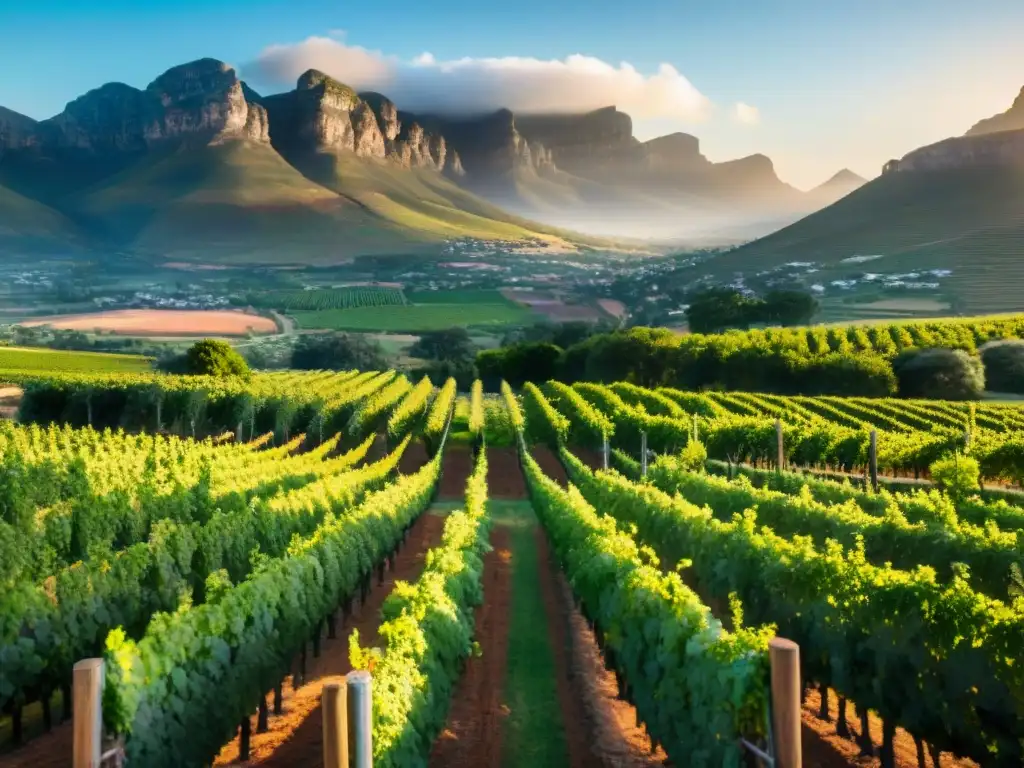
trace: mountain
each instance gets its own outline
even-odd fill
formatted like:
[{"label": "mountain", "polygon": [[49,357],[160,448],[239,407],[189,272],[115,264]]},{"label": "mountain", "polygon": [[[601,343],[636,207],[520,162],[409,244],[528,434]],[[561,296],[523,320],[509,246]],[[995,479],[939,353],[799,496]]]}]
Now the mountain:
[{"label": "mountain", "polygon": [[793,262],[814,262],[819,271],[813,278],[823,284],[832,278],[847,278],[858,271],[855,263],[870,258],[871,273],[914,275],[912,281],[933,270],[943,270],[942,293],[964,312],[1019,310],[1024,292],[1024,260],[1020,250],[1024,237],[1024,129],[1001,130],[1015,121],[1024,101],[1019,96],[1009,111],[979,123],[964,135],[919,148],[886,164],[881,175],[828,206],[783,229],[715,258],[714,269],[722,274],[778,269]]},{"label": "mountain", "polygon": [[420,252],[435,249],[445,238],[471,236],[490,239],[543,240],[563,246],[562,233],[515,217],[463,190],[450,180],[461,174],[459,155],[446,152],[444,137],[426,134],[416,123],[400,125],[395,107],[385,100],[363,100],[347,87],[314,70],[303,74],[293,92],[262,97],[238,78],[233,68],[209,58],[170,69],[141,90],[121,83],[109,83],[70,102],[62,113],[40,123],[8,110],[0,112],[0,181],[6,194],[0,200],[0,232],[13,230],[27,205],[35,206],[34,222],[53,214],[50,241],[56,251],[71,249],[88,235],[96,247],[114,246],[154,257],[235,262],[328,262],[366,254]]},{"label": "mountain", "polygon": [[1011,107],[1007,111],[980,121],[967,131],[966,136],[975,136],[1006,131],[1024,130],[1024,88],[1022,88]]},{"label": "mountain", "polygon": [[0,227],[13,232],[18,214],[29,202],[38,207],[32,221],[58,221],[48,242],[58,251],[90,241],[94,248],[232,262],[323,262],[365,254],[429,252],[450,237],[549,242],[552,246],[609,245],[608,235],[668,241],[683,235],[723,242],[767,233],[839,197],[841,183],[806,194],[780,181],[770,158],[758,154],[716,164],[702,154],[698,138],[680,132],[642,142],[634,136],[632,118],[612,106],[580,114],[516,114],[506,109],[475,116],[406,112],[381,93],[359,93],[317,69],[304,72],[290,91],[263,96],[241,80],[232,67],[214,59],[202,59],[169,69],[143,88],[109,82],[71,101],[60,114],[40,122],[0,107],[0,182],[8,199],[0,208]]},{"label": "mountain", "polygon": [[825,182],[809,191],[807,195],[812,198],[823,207],[830,205],[867,183],[866,179],[847,169],[843,169],[837,173]]}]

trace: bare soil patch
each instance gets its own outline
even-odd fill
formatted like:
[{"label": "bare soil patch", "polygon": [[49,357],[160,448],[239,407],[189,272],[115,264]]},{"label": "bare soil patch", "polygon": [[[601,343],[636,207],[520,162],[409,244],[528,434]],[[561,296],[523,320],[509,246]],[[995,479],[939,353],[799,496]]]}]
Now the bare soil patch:
[{"label": "bare soil patch", "polygon": [[[873,756],[861,756],[859,747],[853,739],[859,739],[861,732],[860,717],[852,702],[847,705],[847,720],[852,739],[843,738],[836,733],[836,722],[839,710],[837,697],[834,691],[830,692],[829,708],[831,723],[818,718],[821,700],[818,690],[811,690],[807,696],[802,710],[804,763],[805,768],[848,768],[852,766],[874,767],[880,765],[880,758]],[[919,768],[916,745],[912,736],[902,729],[897,728],[894,744],[895,764],[897,768]],[[957,758],[949,753],[943,753],[937,766],[931,754],[926,751],[925,761],[920,768],[978,768],[977,764],[968,759]],[[877,754],[882,742],[882,721],[871,712],[869,718],[869,731]]]},{"label": "bare soil patch", "polygon": [[556,455],[547,447],[538,445],[531,448],[531,455],[546,475],[557,482],[564,487],[567,483],[567,477],[564,468]]},{"label": "bare soil patch", "polygon": [[399,461],[398,470],[400,474],[406,475],[415,473],[430,461],[425,445],[419,441],[414,441],[409,444]]},{"label": "bare soil patch", "polygon": [[23,390],[18,387],[0,387],[0,418],[12,419],[16,414],[21,402],[23,395]]},{"label": "bare soil patch", "polygon": [[471,450],[468,446],[460,445],[449,445],[445,450],[442,460],[442,473],[438,498],[444,500],[461,500],[464,496],[467,481],[473,470],[473,455]]},{"label": "bare soil patch", "polygon": [[591,751],[585,720],[585,710],[579,689],[574,680],[574,671],[567,616],[558,594],[558,567],[553,559],[544,529],[539,524],[535,529],[535,540],[538,556],[539,582],[547,621],[549,640],[558,673],[555,682],[562,715],[563,726],[568,754],[568,768],[588,768],[594,765],[595,755]]},{"label": "bare soil patch", "polygon": [[620,698],[620,691],[614,673],[606,668],[594,635],[582,613],[575,607],[571,590],[562,571],[557,571],[557,596],[559,607],[567,620],[568,641],[572,662],[571,667],[572,681],[582,701],[589,744],[602,765],[611,768],[644,768],[667,765],[667,756],[663,749],[652,750],[652,742],[645,729],[637,724],[637,714],[634,707]]},{"label": "bare soil patch", "polygon": [[345,621],[339,623],[336,640],[321,640],[321,657],[314,659],[308,655],[306,680],[298,688],[294,687],[295,678],[290,676],[283,687],[283,713],[279,716],[270,715],[268,732],[257,734],[255,712],[251,718],[250,760],[243,762],[239,760],[237,737],[225,745],[216,759],[214,765],[269,766],[288,768],[299,766],[314,768],[323,765],[322,722],[320,712],[320,695],[324,683],[338,680],[351,670],[348,654],[348,639],[353,629],[359,629],[361,644],[371,646],[379,644],[378,632],[381,607],[397,580],[414,581],[421,573],[426,552],[440,543],[444,522],[443,516],[428,513],[421,514],[411,529],[406,542],[395,558],[393,567],[385,573],[384,580],[372,588],[365,603],[353,602],[353,614]]},{"label": "bare soil patch", "polygon": [[509,711],[502,699],[508,647],[512,589],[510,535],[507,527],[495,526],[491,534],[492,551],[484,557],[483,585],[484,601],[475,612],[475,639],[480,644],[481,655],[470,658],[454,691],[446,726],[433,745],[429,765],[438,768],[472,768],[501,765],[501,755],[503,722]]},{"label": "bare soil patch", "polygon": [[488,489],[489,497],[493,499],[514,500],[520,500],[528,498],[524,480],[515,448],[488,448]]},{"label": "bare soil patch", "polygon": [[612,299],[600,299],[596,301],[602,309],[609,314],[621,320],[626,315],[626,306],[620,301]]},{"label": "bare soil patch", "polygon": [[56,329],[75,330],[84,332],[101,331],[121,335],[144,336],[244,336],[250,332],[271,334],[277,332],[277,326],[272,319],[239,311],[223,310],[185,310],[139,309],[43,317],[23,322],[24,326],[50,326]]}]

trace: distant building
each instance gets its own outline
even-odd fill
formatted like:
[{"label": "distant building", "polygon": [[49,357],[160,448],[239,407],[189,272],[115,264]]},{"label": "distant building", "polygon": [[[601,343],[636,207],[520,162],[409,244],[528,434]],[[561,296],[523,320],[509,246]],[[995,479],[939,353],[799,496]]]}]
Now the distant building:
[{"label": "distant building", "polygon": [[893,159],[884,164],[882,171],[883,175],[891,173],[899,172],[900,168],[900,161],[897,159]]}]

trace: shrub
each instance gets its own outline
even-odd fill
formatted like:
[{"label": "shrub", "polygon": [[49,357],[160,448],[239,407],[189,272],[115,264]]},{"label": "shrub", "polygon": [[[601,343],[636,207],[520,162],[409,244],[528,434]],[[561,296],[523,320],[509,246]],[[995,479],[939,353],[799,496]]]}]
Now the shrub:
[{"label": "shrub", "polygon": [[205,339],[194,344],[187,352],[185,356],[185,366],[187,373],[195,375],[205,375],[222,377],[233,376],[241,376],[246,377],[250,375],[249,366],[239,353],[226,342],[212,339]]},{"label": "shrub", "polygon": [[980,358],[965,351],[942,348],[907,351],[898,357],[893,365],[899,384],[899,393],[901,397],[953,400],[963,400],[980,399],[985,389],[985,373]]},{"label": "shrub", "polygon": [[961,499],[979,489],[980,468],[977,460],[968,456],[953,455],[955,456],[936,461],[929,468],[931,476],[936,485],[954,499]]},{"label": "shrub", "polygon": [[1016,340],[1008,340],[989,343],[981,348],[981,358],[983,362],[987,387],[991,390],[999,392],[1024,394],[1024,341]]},{"label": "shrub", "polygon": [[703,443],[698,440],[690,440],[684,448],[679,456],[679,461],[683,468],[691,472],[704,472],[708,456],[707,450]]}]

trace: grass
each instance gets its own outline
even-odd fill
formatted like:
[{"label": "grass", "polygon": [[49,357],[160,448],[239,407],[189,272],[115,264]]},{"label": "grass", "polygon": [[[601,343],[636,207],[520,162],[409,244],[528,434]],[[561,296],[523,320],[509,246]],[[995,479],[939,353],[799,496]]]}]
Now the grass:
[{"label": "grass", "polygon": [[74,372],[78,371],[93,372],[137,373],[152,371],[152,358],[135,355],[55,350],[39,348],[0,347],[0,369],[8,370]]},{"label": "grass", "polygon": [[407,294],[409,301],[414,304],[508,304],[516,306],[515,302],[509,301],[499,290],[477,289],[479,290],[418,291]]},{"label": "grass", "polygon": [[365,307],[344,310],[300,311],[292,313],[300,327],[308,329],[403,332],[412,333],[445,329],[453,327],[508,325],[529,323],[535,318],[529,310],[509,302],[488,304],[415,304],[403,306]]},{"label": "grass", "polygon": [[557,675],[540,588],[538,553],[535,544],[536,519],[528,502],[488,501],[488,508],[496,524],[509,527],[511,542],[512,594],[507,666],[503,698],[510,710],[505,722],[502,746],[504,768],[560,768],[568,763],[568,753],[556,683]]}]

